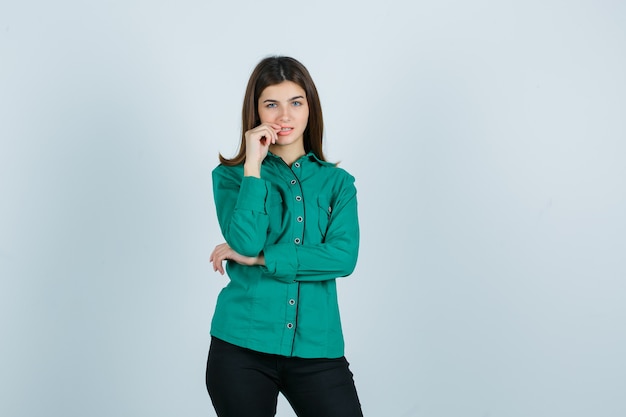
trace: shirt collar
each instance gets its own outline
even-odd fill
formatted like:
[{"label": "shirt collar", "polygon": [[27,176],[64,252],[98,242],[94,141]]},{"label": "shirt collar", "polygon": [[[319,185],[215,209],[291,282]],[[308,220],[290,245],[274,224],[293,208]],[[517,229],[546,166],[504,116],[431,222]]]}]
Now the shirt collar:
[{"label": "shirt collar", "polygon": [[307,157],[311,160],[317,161],[320,165],[334,167],[337,165],[335,163],[327,162],[329,161],[324,161],[318,158],[313,152],[309,152],[306,156]]},{"label": "shirt collar", "polygon": [[[321,165],[326,166],[334,167],[337,165],[336,164],[319,159],[312,151],[304,155],[297,160],[297,161],[301,161],[306,158],[312,161],[315,161]],[[268,154],[277,159],[280,159],[280,157],[276,155],[269,151],[268,150]]]}]

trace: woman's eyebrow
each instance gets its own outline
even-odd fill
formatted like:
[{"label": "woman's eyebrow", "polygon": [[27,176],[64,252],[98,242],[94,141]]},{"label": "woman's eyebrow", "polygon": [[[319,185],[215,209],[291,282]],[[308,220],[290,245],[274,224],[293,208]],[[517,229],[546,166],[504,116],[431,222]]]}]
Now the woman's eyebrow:
[{"label": "woman's eyebrow", "polygon": [[[293,101],[299,99],[304,99],[304,97],[300,95],[301,96],[296,96],[289,99],[286,101]],[[272,103],[276,103],[280,101],[273,99],[267,99],[262,102],[265,103],[269,102]]]}]

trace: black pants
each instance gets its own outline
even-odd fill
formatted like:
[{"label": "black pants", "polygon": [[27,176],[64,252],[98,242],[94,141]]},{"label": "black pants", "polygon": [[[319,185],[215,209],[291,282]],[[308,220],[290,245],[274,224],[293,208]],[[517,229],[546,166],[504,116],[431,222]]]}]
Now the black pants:
[{"label": "black pants", "polygon": [[278,393],[281,391],[299,417],[363,417],[349,365],[345,357],[334,359],[307,359],[282,356],[262,353],[236,346],[216,338],[212,338],[209,354],[206,375],[207,388],[218,417],[275,417]]}]

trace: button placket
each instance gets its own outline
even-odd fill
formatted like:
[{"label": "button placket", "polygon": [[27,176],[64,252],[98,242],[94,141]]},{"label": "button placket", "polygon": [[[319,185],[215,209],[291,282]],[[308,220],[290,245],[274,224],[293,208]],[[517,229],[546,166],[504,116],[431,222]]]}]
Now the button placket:
[{"label": "button placket", "polygon": [[304,238],[305,210],[302,186],[299,177],[302,168],[302,164],[299,162],[294,162],[290,167],[290,171],[284,171],[289,172],[288,176],[285,180],[287,187],[291,194],[292,201],[291,218],[291,241],[297,246],[302,245]]},{"label": "button placket", "polygon": [[297,306],[298,292],[298,285],[291,285],[288,289],[287,294],[286,301],[285,299],[287,305],[286,309],[285,322],[285,329],[289,331],[295,330],[297,321],[297,314],[298,310]]},{"label": "button placket", "polygon": [[[304,233],[304,203],[302,195],[302,191],[300,183],[296,179],[292,179],[290,183],[294,186],[291,191],[294,193],[294,197],[295,202],[294,207],[295,226],[293,228],[293,242],[296,246],[302,244],[302,241]],[[293,166],[296,166],[295,162]]]}]

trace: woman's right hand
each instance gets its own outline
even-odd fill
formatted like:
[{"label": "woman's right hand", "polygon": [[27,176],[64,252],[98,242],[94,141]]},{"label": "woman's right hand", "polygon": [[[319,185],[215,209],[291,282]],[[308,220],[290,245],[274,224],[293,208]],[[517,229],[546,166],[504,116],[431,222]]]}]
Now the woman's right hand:
[{"label": "woman's right hand", "polygon": [[258,126],[245,132],[244,136],[246,141],[246,159],[244,165],[244,176],[251,176],[260,177],[260,167],[268,152],[270,145],[276,143],[277,139],[277,132],[281,130],[281,126],[273,123],[263,123]]}]

